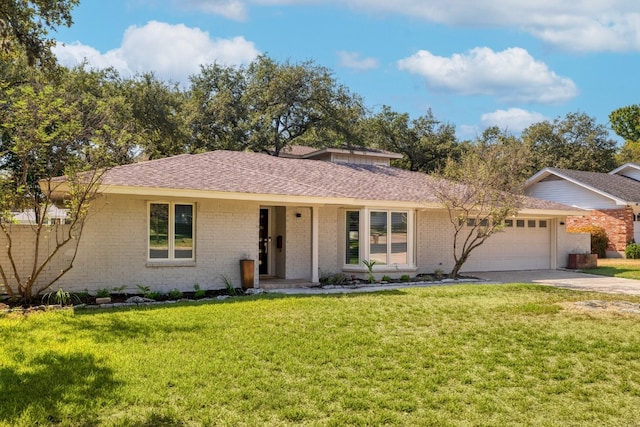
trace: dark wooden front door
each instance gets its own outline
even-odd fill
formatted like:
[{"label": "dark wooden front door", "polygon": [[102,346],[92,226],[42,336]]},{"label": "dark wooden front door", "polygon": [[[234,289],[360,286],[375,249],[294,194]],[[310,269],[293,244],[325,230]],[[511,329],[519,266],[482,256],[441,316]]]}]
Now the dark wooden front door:
[{"label": "dark wooden front door", "polygon": [[269,247],[270,243],[269,228],[269,209],[264,209],[260,208],[259,229],[259,273],[264,275],[269,274]]}]

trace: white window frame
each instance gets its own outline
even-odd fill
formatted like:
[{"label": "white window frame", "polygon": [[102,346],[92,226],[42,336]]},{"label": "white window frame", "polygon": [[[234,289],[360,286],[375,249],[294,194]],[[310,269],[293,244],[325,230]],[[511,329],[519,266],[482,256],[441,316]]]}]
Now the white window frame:
[{"label": "white window frame", "polygon": [[[360,272],[368,270],[361,261],[370,259],[370,218],[371,212],[386,212],[388,216],[387,227],[391,227],[391,213],[407,213],[407,262],[404,264],[378,264],[374,265],[373,270],[377,272],[412,271],[416,269],[415,260],[415,236],[416,234],[415,211],[411,209],[398,209],[380,208],[370,207],[372,208],[350,209],[345,207],[342,217],[342,225],[341,254],[343,270],[348,271]],[[346,264],[346,246],[347,242],[346,238],[347,226],[346,224],[347,212],[355,212],[359,212],[359,217],[360,221],[359,228],[359,264]],[[387,250],[387,260],[391,260],[391,245],[389,244]]]},{"label": "white window frame", "polygon": [[[146,232],[147,244],[147,262],[151,264],[162,264],[193,263],[195,260],[195,255],[196,249],[195,245],[196,239],[196,204],[191,202],[172,202],[157,200],[159,201],[149,201],[147,204],[147,228]],[[168,231],[168,258],[151,258],[150,236],[151,222],[151,205],[160,204],[169,206]],[[190,258],[175,258],[175,209],[176,205],[180,205],[191,206],[192,210],[192,242],[191,249],[192,253]]]}]

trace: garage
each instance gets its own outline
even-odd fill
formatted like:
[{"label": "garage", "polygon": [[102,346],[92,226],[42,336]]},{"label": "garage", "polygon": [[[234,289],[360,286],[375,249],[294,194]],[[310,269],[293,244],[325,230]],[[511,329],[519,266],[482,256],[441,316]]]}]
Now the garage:
[{"label": "garage", "polygon": [[552,268],[551,221],[547,219],[524,218],[506,220],[506,227],[501,231],[489,237],[485,243],[473,251],[462,269],[465,271],[494,271],[548,269]]}]

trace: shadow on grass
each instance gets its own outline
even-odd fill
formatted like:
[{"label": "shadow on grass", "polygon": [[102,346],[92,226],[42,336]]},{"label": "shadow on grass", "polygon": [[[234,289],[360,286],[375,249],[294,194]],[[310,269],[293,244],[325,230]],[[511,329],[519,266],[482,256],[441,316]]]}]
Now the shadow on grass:
[{"label": "shadow on grass", "polygon": [[101,402],[108,401],[116,396],[115,391],[119,384],[113,378],[112,370],[103,366],[91,355],[79,353],[66,354],[49,351],[25,363],[27,369],[17,369],[10,367],[0,367],[0,394],[2,402],[0,406],[0,421],[10,425],[17,424],[18,420],[28,420],[41,425],[77,423],[84,425],[98,425]]}]

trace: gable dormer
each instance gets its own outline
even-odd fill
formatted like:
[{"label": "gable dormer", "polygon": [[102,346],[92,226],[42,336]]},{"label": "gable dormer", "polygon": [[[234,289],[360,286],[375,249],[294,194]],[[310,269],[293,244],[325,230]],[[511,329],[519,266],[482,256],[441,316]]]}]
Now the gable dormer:
[{"label": "gable dormer", "polygon": [[291,146],[283,149],[280,153],[280,157],[287,158],[294,158],[318,160],[339,163],[344,163],[374,165],[389,166],[392,159],[401,159],[403,154],[394,153],[389,151],[372,148],[365,148],[359,147],[355,148],[337,147],[331,147],[319,149],[311,147],[301,146]]},{"label": "gable dormer", "polygon": [[633,179],[640,182],[640,165],[635,163],[627,163],[608,173],[614,175],[618,175]]}]

